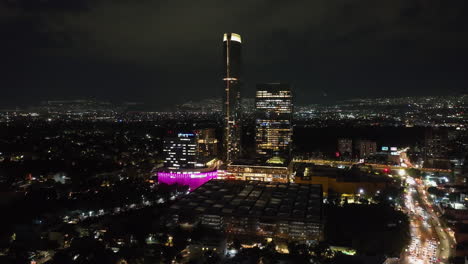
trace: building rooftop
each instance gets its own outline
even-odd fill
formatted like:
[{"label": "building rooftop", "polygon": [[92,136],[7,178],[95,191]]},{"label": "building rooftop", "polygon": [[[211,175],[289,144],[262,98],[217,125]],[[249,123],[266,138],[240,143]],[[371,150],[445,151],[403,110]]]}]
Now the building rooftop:
[{"label": "building rooftop", "polygon": [[392,180],[386,176],[378,175],[372,173],[359,170],[359,168],[345,169],[341,169],[325,165],[320,165],[301,163],[296,163],[294,169],[296,173],[296,177],[308,176],[312,177],[324,177],[335,178],[339,182],[391,182]]},{"label": "building rooftop", "polygon": [[276,183],[256,181],[211,180],[188,195],[172,206],[171,209],[181,212],[194,212],[195,214],[214,215],[223,215],[261,217],[262,219],[283,220],[299,220],[304,221],[319,222],[321,218],[322,192],[322,185],[306,185],[290,183]]}]

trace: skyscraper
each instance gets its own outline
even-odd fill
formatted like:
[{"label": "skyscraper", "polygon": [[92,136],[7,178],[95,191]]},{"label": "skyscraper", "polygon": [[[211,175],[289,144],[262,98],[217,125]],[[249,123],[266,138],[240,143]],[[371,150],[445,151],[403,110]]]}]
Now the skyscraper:
[{"label": "skyscraper", "polygon": [[257,84],[256,99],[256,153],[260,156],[270,157],[274,155],[289,157],[292,140],[292,119],[293,107],[291,90],[289,84],[273,83]]},{"label": "skyscraper", "polygon": [[240,137],[241,139],[241,126],[240,122],[241,118],[240,90],[241,54],[241,35],[234,33],[225,33],[223,37],[223,55],[224,60],[223,79],[225,88],[223,109],[224,113],[225,130],[224,137],[224,145],[226,152],[225,159],[228,163],[238,158],[241,150]]}]

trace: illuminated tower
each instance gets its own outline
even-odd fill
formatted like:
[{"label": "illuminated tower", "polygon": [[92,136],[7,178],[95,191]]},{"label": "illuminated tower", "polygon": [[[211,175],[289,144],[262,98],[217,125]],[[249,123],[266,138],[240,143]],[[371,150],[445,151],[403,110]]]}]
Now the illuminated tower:
[{"label": "illuminated tower", "polygon": [[223,109],[225,126],[224,137],[224,145],[226,152],[225,159],[228,163],[238,158],[241,150],[240,138],[241,136],[241,126],[240,122],[241,118],[240,91],[241,51],[241,36],[235,33],[225,33],[223,37],[223,55],[224,60],[223,79],[225,88]]},{"label": "illuminated tower", "polygon": [[293,107],[291,90],[289,84],[271,83],[265,84],[257,84],[256,99],[256,151],[257,155],[264,157],[271,157],[276,155],[288,158],[290,154],[292,139],[292,121]]}]

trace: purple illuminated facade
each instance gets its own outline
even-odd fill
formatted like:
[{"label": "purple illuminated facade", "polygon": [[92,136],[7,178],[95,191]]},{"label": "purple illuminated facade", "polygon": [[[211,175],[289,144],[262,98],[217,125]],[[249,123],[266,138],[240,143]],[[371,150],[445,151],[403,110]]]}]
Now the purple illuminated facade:
[{"label": "purple illuminated facade", "polygon": [[158,182],[161,183],[170,184],[168,185],[176,184],[188,186],[190,191],[194,190],[208,181],[214,178],[217,178],[217,171],[211,171],[209,172],[204,172],[186,173],[180,172],[182,173],[166,172],[158,172]]}]

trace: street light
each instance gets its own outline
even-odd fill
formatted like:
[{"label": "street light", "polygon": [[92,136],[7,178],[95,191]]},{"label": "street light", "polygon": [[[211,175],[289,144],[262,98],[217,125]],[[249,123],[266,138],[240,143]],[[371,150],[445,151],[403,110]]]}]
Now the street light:
[{"label": "street light", "polygon": [[404,169],[400,169],[398,172],[399,176],[405,176],[406,174],[406,170]]}]

